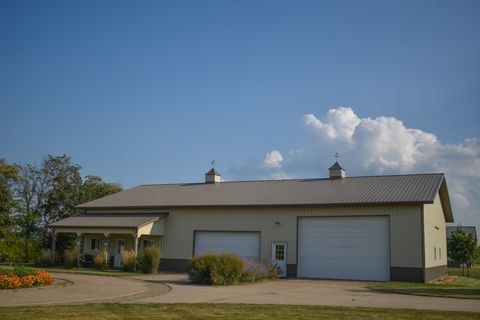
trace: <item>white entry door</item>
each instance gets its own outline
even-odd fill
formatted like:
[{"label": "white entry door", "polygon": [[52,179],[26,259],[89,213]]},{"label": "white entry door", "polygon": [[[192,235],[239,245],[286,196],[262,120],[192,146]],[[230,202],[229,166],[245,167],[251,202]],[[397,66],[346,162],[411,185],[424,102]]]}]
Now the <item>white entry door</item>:
[{"label": "white entry door", "polygon": [[122,255],[123,252],[125,248],[126,241],[123,239],[118,239],[116,245],[116,249],[114,257],[114,267],[117,268],[121,267],[123,262]]},{"label": "white entry door", "polygon": [[319,278],[388,281],[390,277],[390,253],[389,230],[389,218],[385,216],[361,216],[351,217],[305,217],[299,218],[298,225],[298,276],[308,278]]},{"label": "white entry door", "polygon": [[194,255],[196,256],[205,254],[210,252],[213,253],[230,253],[235,254],[243,258],[258,259],[260,256],[260,232],[234,232],[212,231],[195,231],[194,250]]},{"label": "white entry door", "polygon": [[281,270],[283,278],[284,277],[286,277],[287,257],[287,244],[285,243],[275,242],[273,243],[272,244],[272,262],[278,266]]}]

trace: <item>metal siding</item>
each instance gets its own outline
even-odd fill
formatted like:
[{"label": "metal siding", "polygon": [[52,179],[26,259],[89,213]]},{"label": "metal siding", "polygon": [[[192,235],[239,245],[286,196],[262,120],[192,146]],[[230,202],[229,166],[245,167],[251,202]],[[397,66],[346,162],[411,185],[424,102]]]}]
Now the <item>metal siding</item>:
[{"label": "metal siding", "polygon": [[[425,235],[425,268],[447,265],[446,230],[446,224],[445,219],[439,195],[437,195],[433,204],[424,204],[424,211]],[[441,259],[438,259],[439,256],[437,248],[437,260],[434,259],[434,247],[441,248]],[[434,228],[438,226],[438,229]]]},{"label": "metal siding", "polygon": [[205,254],[210,252],[223,253],[232,253],[244,258],[253,258],[258,259],[260,256],[260,232],[234,232],[212,231],[196,231],[194,237],[195,241],[194,248],[194,256]]},{"label": "metal siding", "polygon": [[289,250],[287,260],[287,264],[297,264],[297,216],[354,216],[387,215],[390,219],[391,267],[422,267],[422,255],[421,222],[420,218],[421,206],[417,205],[406,205],[404,206],[336,207],[314,208],[230,208],[222,209],[218,208],[178,209],[169,209],[169,215],[166,219],[165,236],[162,242],[162,257],[173,259],[191,259],[193,250],[193,238],[194,230],[247,231],[261,231],[261,258],[270,259],[272,241],[285,241],[289,243]]}]

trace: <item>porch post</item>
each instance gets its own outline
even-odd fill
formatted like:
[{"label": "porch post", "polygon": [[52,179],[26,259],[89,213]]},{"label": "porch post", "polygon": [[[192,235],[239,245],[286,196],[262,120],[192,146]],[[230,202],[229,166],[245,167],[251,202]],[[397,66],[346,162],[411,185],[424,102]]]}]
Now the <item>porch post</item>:
[{"label": "porch post", "polygon": [[57,233],[55,232],[55,228],[53,228],[52,233],[52,245],[51,243],[52,249],[51,247],[52,254],[51,261],[53,266],[55,263],[56,249],[56,245]]},{"label": "porch post", "polygon": [[105,238],[104,242],[104,246],[105,256],[106,269],[108,269],[108,257],[109,259],[108,252],[108,247],[109,237],[109,233],[104,233]]},{"label": "porch post", "polygon": [[[134,240],[134,253],[135,261],[136,261],[138,253],[138,230],[134,230],[133,234]],[[136,271],[136,267],[137,263],[135,263],[134,267],[134,271]]]},{"label": "porch post", "polygon": [[77,249],[77,267],[80,268],[80,262],[81,254],[80,249],[83,237],[83,233],[79,232],[81,233],[77,233],[76,245]]}]

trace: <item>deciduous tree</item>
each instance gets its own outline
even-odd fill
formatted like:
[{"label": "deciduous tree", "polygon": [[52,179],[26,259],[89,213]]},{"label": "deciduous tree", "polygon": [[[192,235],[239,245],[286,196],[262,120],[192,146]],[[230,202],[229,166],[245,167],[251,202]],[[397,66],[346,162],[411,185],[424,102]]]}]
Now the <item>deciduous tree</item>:
[{"label": "deciduous tree", "polygon": [[452,259],[460,262],[466,265],[467,271],[467,275],[469,275],[469,269],[471,265],[477,258],[479,254],[477,244],[475,237],[470,233],[466,233],[462,228],[456,228],[452,233],[448,239],[447,243],[448,249],[448,256]]}]

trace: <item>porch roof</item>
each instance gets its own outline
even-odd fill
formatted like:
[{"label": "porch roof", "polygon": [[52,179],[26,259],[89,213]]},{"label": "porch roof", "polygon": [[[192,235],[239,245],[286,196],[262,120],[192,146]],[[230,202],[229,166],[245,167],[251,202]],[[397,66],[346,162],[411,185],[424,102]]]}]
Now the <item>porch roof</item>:
[{"label": "porch roof", "polygon": [[166,214],[123,214],[119,213],[113,214],[85,214],[60,220],[49,225],[50,227],[71,228],[80,228],[84,227],[93,228],[138,228],[156,221],[166,216]]}]

